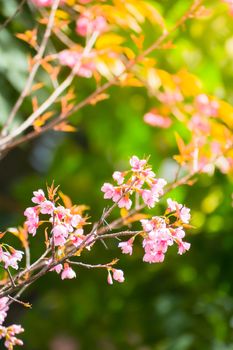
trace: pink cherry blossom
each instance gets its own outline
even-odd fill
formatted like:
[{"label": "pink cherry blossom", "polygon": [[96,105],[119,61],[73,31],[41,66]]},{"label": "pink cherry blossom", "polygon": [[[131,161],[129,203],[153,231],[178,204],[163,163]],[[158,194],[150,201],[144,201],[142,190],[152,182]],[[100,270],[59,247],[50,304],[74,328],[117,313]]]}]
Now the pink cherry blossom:
[{"label": "pink cherry blossom", "polygon": [[63,225],[61,224],[57,224],[52,230],[54,241],[55,246],[60,246],[64,245],[68,236],[68,232],[67,228]]},{"label": "pink cherry blossom", "polygon": [[171,211],[175,211],[179,210],[178,211],[182,208],[182,204],[180,204],[175,201],[174,201],[170,198],[167,199],[168,209]]},{"label": "pink cherry blossom", "polygon": [[67,279],[71,279],[76,278],[76,274],[74,270],[67,264],[66,263],[64,269],[61,274],[61,278],[62,280]]},{"label": "pink cherry blossom", "polygon": [[50,201],[48,200],[43,201],[40,205],[40,210],[41,214],[51,214],[53,213],[55,208],[54,204]]},{"label": "pink cherry blossom", "polygon": [[217,101],[211,101],[207,95],[205,94],[201,94],[196,97],[196,102],[199,112],[208,117],[210,116],[215,117],[217,116],[219,105]]},{"label": "pink cherry blossom", "polygon": [[123,254],[127,254],[132,255],[133,249],[133,239],[129,239],[128,241],[124,242],[120,242],[118,245],[118,247],[120,247],[122,251]]},{"label": "pink cherry blossom", "polygon": [[112,285],[113,283],[112,274],[111,276],[111,272],[112,271],[108,270],[108,274],[107,279],[108,284]]},{"label": "pink cherry blossom", "polygon": [[[185,234],[183,227],[178,227],[172,228],[172,225],[163,217],[159,217],[155,216],[150,220],[143,219],[141,222],[143,229],[147,235],[144,238],[142,243],[145,253],[143,259],[143,261],[151,263],[156,263],[163,262],[166,253],[169,246],[171,246],[175,243],[178,244],[178,249],[179,254],[181,254],[190,248],[190,244],[182,241],[182,238],[184,238]],[[176,208],[176,202],[170,200],[171,206],[175,206],[172,209]]]},{"label": "pink cherry blossom", "polygon": [[191,216],[190,213],[190,209],[184,206],[180,211],[180,218],[182,222],[188,224],[190,220]]},{"label": "pink cherry blossom", "polygon": [[179,247],[178,250],[178,254],[182,255],[184,253],[190,249],[190,243],[186,242],[181,242],[183,241],[179,242],[178,247]]},{"label": "pink cherry blossom", "polygon": [[95,65],[93,61],[93,55],[89,54],[87,58],[85,55],[85,61],[82,54],[82,52],[80,52],[69,50],[63,50],[58,54],[58,58],[60,62],[61,65],[63,65],[67,66],[72,69],[75,69],[75,73],[80,76],[86,78],[91,78],[95,69]]},{"label": "pink cherry blossom", "polygon": [[158,114],[155,110],[153,110],[145,114],[143,118],[145,123],[146,123],[152,126],[157,127],[164,128],[168,128],[171,126],[172,122],[170,118],[168,117],[163,116]]},{"label": "pink cherry blossom", "polygon": [[76,214],[77,215],[72,215],[71,220],[71,224],[73,227],[77,227],[81,222],[82,221],[82,217],[80,215]]},{"label": "pink cherry blossom", "polygon": [[27,221],[25,223],[27,227],[28,232],[34,236],[36,233],[37,229],[39,225],[39,218],[37,212],[37,207],[29,207],[24,211],[24,215],[27,217]]},{"label": "pink cherry blossom", "polygon": [[175,104],[183,101],[183,97],[181,93],[178,91],[166,91],[159,94],[158,93],[158,98],[160,101],[161,102],[166,105],[173,105]]},{"label": "pink cherry blossom", "polygon": [[63,269],[63,265],[61,264],[57,264],[57,265],[50,269],[50,271],[54,271],[58,274],[60,274]]},{"label": "pink cherry blossom", "polygon": [[198,134],[199,133],[204,134],[202,133],[208,134],[210,131],[211,126],[209,122],[209,120],[203,118],[203,116],[199,115],[195,114],[197,115],[192,116],[188,124],[189,129],[192,131],[193,131]]},{"label": "pink cherry blossom", "polygon": [[132,156],[130,160],[130,164],[132,168],[132,171],[138,172],[136,171],[142,171],[147,162],[147,160],[145,159],[140,160],[137,156]]},{"label": "pink cherry blossom", "polygon": [[122,270],[116,269],[112,269],[113,275],[113,279],[121,283],[124,282],[124,274]]},{"label": "pink cherry blossom", "polygon": [[124,176],[122,172],[116,171],[112,174],[114,175],[112,176],[115,181],[116,181],[118,185],[121,185],[124,181]]},{"label": "pink cherry blossom", "polygon": [[40,190],[36,191],[33,192],[34,196],[33,198],[32,196],[32,202],[36,204],[40,204],[44,201],[45,201],[46,198],[43,190],[39,189]]},{"label": "pink cherry blossom", "polygon": [[87,11],[80,15],[80,16],[76,22],[76,31],[79,35],[84,36],[84,37],[93,33],[93,32],[97,32],[101,33],[107,30],[107,23],[105,18],[102,16],[98,16],[95,18],[93,18],[92,14]]},{"label": "pink cherry blossom", "polygon": [[119,200],[118,205],[119,208],[126,208],[128,210],[131,208],[132,204],[132,202],[127,195],[125,196],[124,196]]},{"label": "pink cherry blossom", "polygon": [[9,306],[7,304],[9,300],[9,298],[7,297],[4,297],[0,298],[0,324],[1,326],[4,321],[7,315],[7,311],[9,310]]},{"label": "pink cherry blossom", "polygon": [[142,198],[144,202],[149,208],[153,208],[155,206],[155,202],[158,202],[158,197],[154,195],[154,193],[150,190],[143,190],[142,193]]},{"label": "pink cherry blossom", "polygon": [[0,326],[0,339],[3,338],[5,338],[5,342],[4,343],[5,347],[9,350],[13,350],[13,347],[16,345],[23,345],[23,341],[14,336],[24,331],[24,329],[19,325],[12,325],[8,327]]},{"label": "pink cherry blossom", "polygon": [[101,191],[104,192],[104,198],[107,199],[111,199],[113,197],[114,191],[114,186],[112,184],[108,183],[103,183],[105,184],[101,187]]}]

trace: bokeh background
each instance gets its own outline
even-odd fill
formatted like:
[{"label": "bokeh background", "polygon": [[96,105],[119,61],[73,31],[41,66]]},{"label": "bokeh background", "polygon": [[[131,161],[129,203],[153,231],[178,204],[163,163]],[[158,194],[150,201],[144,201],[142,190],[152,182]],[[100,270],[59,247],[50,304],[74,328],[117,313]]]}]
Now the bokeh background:
[{"label": "bokeh background", "polygon": [[[121,255],[116,242],[112,242],[107,250],[100,244],[84,257],[88,262],[104,262],[121,256],[119,267],[124,269],[126,280],[124,284],[107,285],[106,271],[93,271],[78,269],[76,280],[62,282],[56,274],[49,274],[31,286],[23,298],[33,304],[32,310],[25,310],[19,305],[13,306],[8,318],[9,322],[21,323],[26,330],[23,338],[26,350],[89,350],[93,349],[108,350],[233,350],[233,219],[231,203],[232,181],[226,176],[217,172],[212,176],[202,175],[193,187],[184,186],[172,192],[172,196],[192,208],[194,230],[189,232],[188,239],[192,244],[190,252],[183,256],[178,256],[175,250],[171,249],[163,264],[148,265],[142,262],[142,250],[138,244],[132,257]],[[23,209],[29,205],[32,191],[54,181],[61,186],[62,191],[71,197],[74,203],[84,203],[89,206],[92,220],[98,219],[105,205],[100,189],[103,182],[109,181],[113,171],[126,168],[131,155],[151,155],[150,161],[157,174],[171,181],[176,166],[171,156],[177,153],[173,130],[183,131],[184,126],[177,120],[171,130],[154,129],[143,123],[143,115],[155,103],[143,88],[128,88],[120,89],[115,87],[110,90],[111,98],[93,107],[86,107],[72,118],[73,125],[77,125],[78,131],[70,134],[50,132],[10,152],[0,163],[0,230],[23,223]],[[212,16],[201,20],[194,20],[175,35],[175,50],[155,53],[160,67],[174,73],[184,66],[202,80],[204,91],[233,103],[233,22],[225,5],[215,0],[207,2],[213,11]],[[35,13],[30,6],[25,5],[23,13],[19,14],[0,34],[0,123],[4,121],[24,84],[27,72],[27,45],[16,39],[15,34],[33,26]],[[182,0],[153,1],[163,14],[170,26],[192,2]],[[14,12],[18,2],[14,0],[0,0],[0,22]],[[92,90],[92,83],[80,78],[76,86],[80,100]],[[44,247],[38,236],[30,241],[33,255],[37,257]],[[32,105],[27,101],[22,107],[16,123],[27,115]],[[148,41],[154,34],[146,23],[144,30]],[[155,212],[161,211],[162,205],[155,208]]]}]

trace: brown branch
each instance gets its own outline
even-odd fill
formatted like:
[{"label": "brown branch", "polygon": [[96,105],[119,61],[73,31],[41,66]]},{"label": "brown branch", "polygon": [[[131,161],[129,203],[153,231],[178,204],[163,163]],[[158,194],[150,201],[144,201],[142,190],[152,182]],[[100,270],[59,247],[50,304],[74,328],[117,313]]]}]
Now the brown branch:
[{"label": "brown branch", "polygon": [[[166,31],[148,48],[133,60],[129,61],[124,70],[120,75],[114,77],[111,81],[107,82],[98,88],[90,95],[82,101],[75,106],[68,114],[62,114],[43,127],[40,131],[33,131],[19,138],[14,141],[13,139],[17,136],[29,126],[31,125],[31,119],[35,120],[39,115],[47,109],[50,104],[51,100],[54,101],[54,98],[50,98],[34,113],[13,133],[9,137],[4,139],[0,142],[3,146],[2,145],[2,149],[11,149],[22,143],[35,137],[47,131],[53,129],[57,125],[61,123],[66,119],[72,114],[78,111],[88,104],[99,94],[105,91],[110,87],[118,83],[121,76],[129,71],[139,62],[146,56],[155,50],[159,48],[161,44],[187,20],[197,9],[201,4],[203,0],[196,0],[185,14],[179,19],[175,25],[170,31]],[[60,86],[62,85],[66,86],[64,83],[67,79],[71,83],[73,79],[71,79],[72,72]],[[60,94],[59,90],[59,94],[54,93],[57,98]],[[65,91],[64,90],[63,86],[62,87],[61,91]]]},{"label": "brown branch", "polygon": [[41,63],[41,59],[43,56],[47,46],[48,41],[52,31],[53,23],[54,25],[55,14],[59,4],[60,0],[54,0],[46,29],[39,49],[37,54],[35,58],[34,57],[35,62],[29,75],[28,79],[22,92],[15,104],[3,128],[1,132],[2,136],[3,136],[7,135],[7,131],[8,127],[12,122],[15,116],[22,104],[30,89],[36,74]]}]

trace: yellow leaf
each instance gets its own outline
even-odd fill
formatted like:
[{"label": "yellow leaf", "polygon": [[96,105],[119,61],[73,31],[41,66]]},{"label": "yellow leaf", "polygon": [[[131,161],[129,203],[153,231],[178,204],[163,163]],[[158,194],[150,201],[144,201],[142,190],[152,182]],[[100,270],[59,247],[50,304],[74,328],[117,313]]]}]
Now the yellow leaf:
[{"label": "yellow leaf", "polygon": [[219,106],[218,113],[219,118],[229,127],[232,129],[233,127],[233,107],[231,105],[224,101],[220,100],[221,101],[218,101]]},{"label": "yellow leaf", "polygon": [[56,18],[66,20],[70,17],[69,16],[68,12],[66,12],[60,9],[57,9],[56,14]]},{"label": "yellow leaf", "polygon": [[194,75],[188,72],[187,70],[183,69],[180,71],[175,75],[174,76],[174,80],[177,84],[181,90],[181,93],[185,96],[189,97],[190,96],[194,96],[198,95],[201,91],[201,84],[198,78]]},{"label": "yellow leaf", "polygon": [[159,69],[156,70],[156,71],[161,81],[163,86],[165,87],[163,88],[166,88],[174,90],[176,89],[176,85],[171,74],[163,70]]},{"label": "yellow leaf", "polygon": [[128,216],[129,214],[128,210],[125,208],[121,208],[120,210],[120,214],[122,218],[124,218]]},{"label": "yellow leaf", "polygon": [[43,126],[47,120],[51,118],[54,114],[54,112],[50,111],[49,111],[45,113],[40,117],[39,117],[34,121],[33,125],[36,130],[39,130],[41,126]]},{"label": "yellow leaf", "polygon": [[103,49],[108,48],[114,46],[118,46],[122,44],[125,40],[126,39],[117,34],[111,33],[108,33],[101,35],[96,42],[96,49],[100,50]]}]

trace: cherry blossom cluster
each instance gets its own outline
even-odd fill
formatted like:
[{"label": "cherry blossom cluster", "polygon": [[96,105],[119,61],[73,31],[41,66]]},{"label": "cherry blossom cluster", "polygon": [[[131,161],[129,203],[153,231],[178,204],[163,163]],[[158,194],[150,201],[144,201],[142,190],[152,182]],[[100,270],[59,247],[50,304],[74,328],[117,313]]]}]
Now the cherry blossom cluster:
[{"label": "cherry blossom cluster", "polygon": [[61,51],[58,55],[58,58],[61,65],[69,67],[69,68],[74,69],[76,75],[86,78],[90,78],[92,77],[95,70],[96,69],[94,61],[95,56],[94,52],[87,54],[83,58],[83,51],[81,48],[78,52],[78,50],[67,50],[69,49]]},{"label": "cherry blossom cluster", "polygon": [[[178,254],[182,254],[190,249],[190,243],[184,242],[185,232],[182,226],[188,224],[190,220],[190,209],[169,198],[167,201],[168,206],[165,212],[164,216],[155,216],[150,219],[145,219],[141,220],[143,231],[142,235],[143,239],[142,245],[145,253],[143,259],[144,262],[154,263],[163,262],[167,251],[168,247],[176,243],[178,247]],[[122,253],[132,255],[133,249],[134,236],[125,242],[120,242],[118,246],[122,249]]]},{"label": "cherry blossom cluster", "polygon": [[151,168],[147,163],[147,160],[145,159],[140,160],[137,156],[131,156],[130,162],[131,170],[122,172],[116,171],[113,174],[113,178],[118,185],[114,186],[110,183],[104,183],[101,189],[104,193],[104,199],[111,199],[117,204],[119,208],[125,208],[128,210],[131,208],[132,204],[131,198],[133,194],[137,194],[149,208],[155,207],[155,203],[159,201],[159,197],[163,195],[164,192],[163,189],[167,182],[161,178],[156,178],[154,173]]},{"label": "cherry blossom cluster", "polygon": [[24,330],[20,325],[16,325],[14,324],[10,326],[6,327],[2,325],[7,315],[8,310],[9,308],[8,304],[9,298],[6,297],[0,298],[0,339],[6,338],[4,344],[7,349],[12,350],[15,345],[23,345],[23,344],[22,340],[18,339],[15,335],[22,333]]},{"label": "cherry blossom cluster", "polygon": [[[52,201],[52,200],[47,199],[43,190],[40,189],[33,192],[32,202],[36,204],[35,206],[27,208],[24,213],[27,219],[25,224],[29,233],[35,236],[37,232],[38,227],[45,222],[51,223],[51,234],[49,238],[50,247],[58,248],[58,253],[61,254],[62,248],[64,248],[66,244],[70,244],[75,247],[79,247],[85,239],[87,249],[92,248],[88,244],[88,240],[84,233],[83,226],[86,222],[84,217],[76,213],[76,207],[68,208],[58,204],[59,197]],[[76,277],[75,273],[69,265],[65,262],[64,267],[62,264],[58,264],[50,271],[56,271],[59,275],[61,272],[61,278],[64,279],[68,278],[69,279]],[[40,215],[48,215],[48,220],[41,220]],[[51,263],[51,260],[46,263]]]},{"label": "cherry blossom cluster", "polygon": [[15,249],[7,244],[4,243],[0,245],[0,263],[1,261],[4,265],[4,268],[7,269],[10,267],[11,267],[17,270],[18,268],[18,264],[22,259],[24,253],[22,251],[18,250]]},{"label": "cherry blossom cluster", "polygon": [[85,219],[80,215],[75,213],[75,208],[70,209],[58,204],[56,207],[56,203],[59,198],[57,198],[53,201],[46,198],[43,190],[39,189],[39,190],[33,192],[32,202],[37,205],[33,207],[29,207],[24,211],[24,215],[28,218],[25,223],[27,227],[28,232],[34,236],[36,235],[38,227],[44,222],[39,220],[41,214],[50,216],[48,222],[52,223],[52,236],[55,246],[64,246],[68,238],[72,241],[74,245],[80,240],[83,234],[83,226],[85,223]]}]

